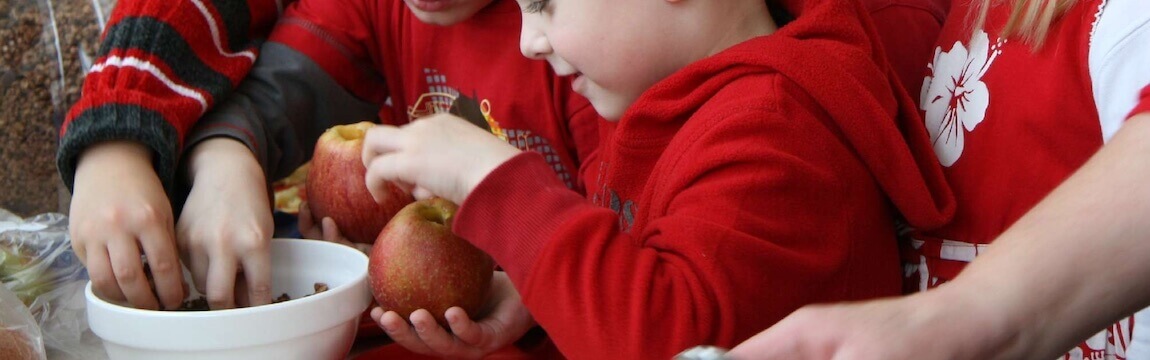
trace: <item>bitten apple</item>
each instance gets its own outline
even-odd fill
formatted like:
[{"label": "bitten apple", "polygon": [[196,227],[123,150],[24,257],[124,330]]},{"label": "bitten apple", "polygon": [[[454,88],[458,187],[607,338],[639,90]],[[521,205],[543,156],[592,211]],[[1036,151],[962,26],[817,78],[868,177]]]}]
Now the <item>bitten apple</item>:
[{"label": "bitten apple", "polygon": [[452,221],[457,208],[456,204],[441,198],[432,198],[415,202],[405,207],[386,225],[373,246],[369,259],[369,278],[373,294],[378,304],[386,311],[395,311],[406,320],[414,310],[427,309],[443,327],[448,325],[443,313],[450,307],[459,306],[470,316],[475,316],[486,300],[494,272],[494,262],[488,255],[451,231]]},{"label": "bitten apple", "polygon": [[317,141],[306,180],[306,190],[309,208],[316,220],[331,217],[343,235],[350,241],[369,244],[373,242],[381,230],[400,209],[414,201],[412,195],[392,183],[387,184],[388,192],[381,202],[376,203],[365,185],[366,169],[362,162],[362,151],[365,134],[374,124],[370,122],[360,122],[355,124],[335,126],[325,131]]}]

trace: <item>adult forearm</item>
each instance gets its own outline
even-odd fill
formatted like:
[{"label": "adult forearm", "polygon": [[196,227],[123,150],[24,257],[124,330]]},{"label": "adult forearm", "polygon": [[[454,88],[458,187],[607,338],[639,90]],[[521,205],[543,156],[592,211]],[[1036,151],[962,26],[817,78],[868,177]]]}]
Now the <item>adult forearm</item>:
[{"label": "adult forearm", "polygon": [[1116,320],[1150,304],[1150,265],[1150,244],[1146,239],[1150,234],[1150,188],[1144,185],[1150,175],[1150,163],[1145,156],[1150,150],[1150,114],[1144,113],[1129,120],[1118,134],[1078,171],[997,239],[987,253],[976,260],[953,282],[939,289],[965,299],[978,299],[987,316],[999,318],[991,321],[1004,327],[1000,330],[1011,333],[1006,343],[992,344],[991,348],[1018,352],[996,353],[1003,358],[1052,358]]}]

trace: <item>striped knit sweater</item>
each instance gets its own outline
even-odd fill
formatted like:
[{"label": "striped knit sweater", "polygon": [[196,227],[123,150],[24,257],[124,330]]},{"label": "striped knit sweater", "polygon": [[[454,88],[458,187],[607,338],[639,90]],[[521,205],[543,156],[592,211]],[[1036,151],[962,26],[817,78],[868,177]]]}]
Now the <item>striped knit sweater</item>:
[{"label": "striped knit sweater", "polygon": [[105,29],[96,61],[85,78],[81,98],[70,110],[61,129],[57,158],[58,171],[67,185],[72,188],[78,159],[83,150],[99,142],[111,140],[127,140],[140,142],[152,150],[155,169],[169,194],[173,188],[176,165],[184,140],[192,126],[213,105],[227,96],[248,72],[254,61],[260,44],[270,31],[284,5],[293,0],[120,0]]}]

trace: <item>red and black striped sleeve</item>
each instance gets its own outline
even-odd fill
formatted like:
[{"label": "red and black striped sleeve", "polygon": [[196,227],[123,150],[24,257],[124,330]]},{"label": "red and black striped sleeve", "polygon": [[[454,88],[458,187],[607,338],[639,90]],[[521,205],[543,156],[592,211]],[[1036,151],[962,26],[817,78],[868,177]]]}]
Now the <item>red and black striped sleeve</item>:
[{"label": "red and black striped sleeve", "polygon": [[84,80],[81,98],[71,107],[60,131],[57,166],[64,181],[71,189],[79,156],[88,146],[108,140],[128,140],[142,143],[153,151],[154,166],[166,189],[172,189],[179,153],[190,129],[205,112],[230,93],[252,67],[260,44],[267,36],[288,0],[120,0],[107,24],[95,62]]}]

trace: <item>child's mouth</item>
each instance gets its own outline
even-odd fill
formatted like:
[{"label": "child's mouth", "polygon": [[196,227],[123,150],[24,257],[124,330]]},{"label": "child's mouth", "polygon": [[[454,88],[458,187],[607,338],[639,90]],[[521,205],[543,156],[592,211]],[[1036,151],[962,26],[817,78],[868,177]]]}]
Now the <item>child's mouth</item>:
[{"label": "child's mouth", "polygon": [[581,72],[577,72],[571,75],[573,79],[571,84],[572,86],[572,90],[578,93],[582,94],[583,87],[585,82],[586,82],[585,78]]},{"label": "child's mouth", "polygon": [[450,5],[450,0],[407,0],[409,4],[421,11],[428,12],[434,12],[443,10]]}]

